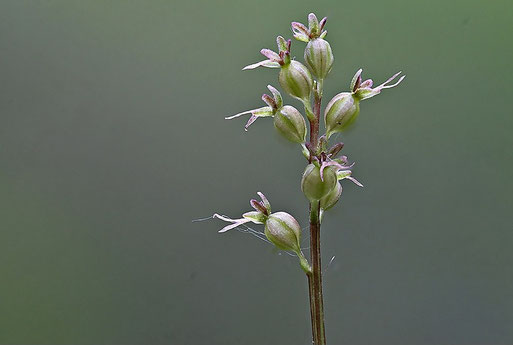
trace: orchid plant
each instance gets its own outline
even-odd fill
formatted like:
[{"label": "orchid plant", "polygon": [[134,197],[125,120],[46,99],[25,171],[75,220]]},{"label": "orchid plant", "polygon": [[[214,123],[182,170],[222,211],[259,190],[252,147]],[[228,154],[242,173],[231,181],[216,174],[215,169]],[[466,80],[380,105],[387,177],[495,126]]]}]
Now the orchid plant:
[{"label": "orchid plant", "polygon": [[324,112],[324,123],[325,133],[320,136],[321,106],[324,80],[332,69],[334,58],[330,44],[325,39],[327,32],[324,28],[327,20],[326,16],[321,21],[312,12],[308,16],[308,27],[298,22],[291,22],[294,39],[307,43],[304,53],[305,64],[290,58],[291,39],[286,40],[281,36],[277,37],[278,52],[263,48],[260,53],[265,56],[265,60],[246,66],[243,70],[254,69],[258,67],[279,68],[279,84],[288,95],[301,102],[309,125],[309,131],[305,118],[298,109],[290,105],[284,105],[282,95],[275,87],[267,85],[271,95],[265,94],[261,97],[266,106],[242,112],[226,118],[230,120],[246,115],[251,115],[245,126],[246,131],[255,120],[261,117],[271,117],[278,132],[288,140],[299,145],[301,151],[307,162],[301,181],[301,188],[309,203],[310,261],[305,257],[300,246],[302,228],[293,216],[285,212],[272,212],[270,203],[263,193],[259,192],[260,201],[253,199],[249,202],[253,209],[243,214],[241,218],[234,219],[215,213],[213,217],[229,223],[218,232],[223,233],[233,229],[239,229],[247,223],[251,223],[264,225],[264,231],[262,235],[279,249],[290,252],[297,256],[301,267],[308,279],[313,345],[326,345],[324,321],[322,282],[320,229],[324,213],[336,205],[342,194],[342,181],[348,180],[363,188],[363,185],[352,176],[353,163],[349,163],[347,156],[339,155],[344,145],[341,141],[329,146],[329,139],[333,134],[343,132],[352,125],[359,115],[361,101],[375,96],[385,89],[395,87],[404,79],[404,75],[392,84],[401,72],[395,74],[385,82],[373,88],[373,81],[369,79],[362,81],[362,69],[358,70],[352,79],[348,91],[339,93],[328,102]]}]

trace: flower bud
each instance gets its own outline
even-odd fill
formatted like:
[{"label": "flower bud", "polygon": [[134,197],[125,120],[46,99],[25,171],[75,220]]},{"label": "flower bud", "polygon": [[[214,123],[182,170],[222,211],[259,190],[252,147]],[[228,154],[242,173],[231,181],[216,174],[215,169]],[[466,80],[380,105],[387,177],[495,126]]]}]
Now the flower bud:
[{"label": "flower bud", "polygon": [[301,252],[300,248],[301,228],[296,219],[286,212],[277,212],[270,215],[265,222],[265,234],[269,241],[270,241],[280,249],[290,251],[297,253]]},{"label": "flower bud", "polygon": [[362,69],[359,69],[352,79],[350,86],[351,93],[345,92],[337,94],[328,104],[326,107],[324,118],[328,138],[333,133],[342,131],[349,127],[356,119],[359,113],[359,102],[377,95],[384,89],[392,88],[401,83],[405,76],[401,76],[395,83],[390,84],[395,78],[399,76],[401,72],[395,74],[383,83],[373,88],[373,81],[370,79],[363,81],[361,77]]},{"label": "flower bud", "polygon": [[287,139],[295,143],[304,143],[306,136],[306,123],[303,117],[299,111],[295,108],[291,106],[287,105],[284,106],[275,114],[274,121],[275,128]]},{"label": "flower bud", "polygon": [[305,49],[304,58],[306,62],[310,68],[314,76],[321,80],[325,79],[332,67],[334,59],[331,47],[329,43],[325,40],[321,38],[317,38],[309,41]]},{"label": "flower bud", "polygon": [[294,60],[289,63],[284,65],[281,68],[279,76],[279,81],[283,89],[290,95],[300,100],[306,101],[309,100],[313,85],[313,80],[308,68],[299,62]]},{"label": "flower bud", "polygon": [[338,201],[342,193],[342,185],[339,183],[337,183],[335,188],[333,189],[325,196],[320,200],[320,205],[321,209],[326,210],[327,210],[333,207]]},{"label": "flower bud", "polygon": [[353,94],[348,92],[338,93],[327,105],[324,116],[326,130],[328,138],[333,133],[342,131],[355,121],[359,113],[359,100],[355,98]]},{"label": "flower bud", "polygon": [[307,198],[311,201],[316,201],[321,199],[327,195],[336,187],[337,179],[336,170],[331,166],[324,169],[323,174],[323,179],[321,179],[320,171],[319,167],[313,164],[309,164],[306,168],[303,174],[301,183],[301,187],[303,192]]}]

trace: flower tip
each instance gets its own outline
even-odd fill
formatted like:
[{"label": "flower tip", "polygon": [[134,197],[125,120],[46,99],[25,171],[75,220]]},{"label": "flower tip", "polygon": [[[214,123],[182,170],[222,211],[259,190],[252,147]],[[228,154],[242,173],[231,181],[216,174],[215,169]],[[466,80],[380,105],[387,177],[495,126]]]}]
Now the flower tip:
[{"label": "flower tip", "polygon": [[400,84],[405,77],[405,75],[401,76],[397,82],[391,85],[387,85],[388,83],[392,81],[403,72],[401,71],[399,71],[382,84],[381,83],[381,88],[385,89],[390,88],[392,88]]},{"label": "flower tip", "polygon": [[363,188],[365,186],[356,179],[351,176],[348,176],[350,177],[346,177],[358,186]]}]

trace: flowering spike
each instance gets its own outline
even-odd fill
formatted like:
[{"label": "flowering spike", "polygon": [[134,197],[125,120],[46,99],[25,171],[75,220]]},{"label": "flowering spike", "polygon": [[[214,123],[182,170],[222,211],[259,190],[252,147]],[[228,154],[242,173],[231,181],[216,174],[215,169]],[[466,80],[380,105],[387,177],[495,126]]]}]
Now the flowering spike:
[{"label": "flowering spike", "polygon": [[[314,264],[312,268],[301,251],[301,227],[294,217],[285,212],[271,212],[271,205],[264,195],[258,191],[261,201],[251,199],[250,204],[254,210],[244,213],[240,219],[233,219],[214,213],[214,217],[230,223],[219,231],[224,232],[250,222],[257,224],[264,224],[265,232],[261,233],[246,226],[240,230],[251,233],[264,241],[263,235],[278,248],[295,253],[298,257],[302,268],[309,278],[313,339],[314,344],[325,344],[322,296],[319,231],[324,212],[335,205],[342,195],[342,180],[346,179],[363,188],[361,183],[353,177],[351,169],[355,163],[350,164],[347,157],[340,154],[344,144],[340,142],[330,147],[329,140],[332,134],[343,131],[353,123],[359,115],[361,101],[379,94],[384,89],[395,87],[406,78],[398,73],[374,88],[372,79],[362,79],[362,69],[358,70],[352,79],[348,92],[337,93],[328,103],[324,113],[324,127],[318,123],[322,106],[323,82],[332,68],[334,58],[330,44],[325,40],[327,17],[323,17],[320,22],[314,13],[309,13],[307,25],[297,22],[291,22],[293,38],[307,43],[304,53],[304,64],[291,58],[291,41],[279,36],[275,39],[279,50],[263,49],[259,52],[265,56],[265,60],[246,66],[244,70],[260,67],[279,68],[279,82],[283,91],[302,102],[307,117],[310,122],[310,132],[304,117],[295,107],[284,105],[281,93],[271,85],[267,86],[270,92],[262,95],[262,100],[266,103],[265,107],[246,111],[226,118],[231,119],[250,114],[245,130],[260,117],[273,117],[274,126],[286,139],[299,144],[308,163],[301,178],[301,190],[310,202],[310,225],[311,257]],[[309,131],[310,135],[308,141],[305,140]],[[320,132],[325,128],[325,133]]]}]

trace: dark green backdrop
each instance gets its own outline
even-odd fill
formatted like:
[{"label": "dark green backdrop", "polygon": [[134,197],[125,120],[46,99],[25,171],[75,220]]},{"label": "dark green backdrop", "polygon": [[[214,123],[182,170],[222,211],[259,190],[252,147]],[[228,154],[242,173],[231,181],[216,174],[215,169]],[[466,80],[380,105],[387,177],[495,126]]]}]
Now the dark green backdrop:
[{"label": "dark green backdrop", "polygon": [[[513,5],[511,1],[287,1],[166,1],[2,0],[0,8],[0,344],[256,344],[310,344],[306,281],[294,258],[280,254],[265,243],[240,232],[217,234],[221,221],[190,222],[218,211],[235,217],[249,209],[248,200],[264,190],[276,210],[290,211],[305,227],[307,205],[298,185],[305,162],[296,148],[285,143],[275,134],[270,120],[260,120],[245,134],[242,120],[224,121],[222,117],[261,105],[260,96],[269,82],[277,85],[276,70],[240,71],[244,65],[258,61],[261,47],[273,48],[276,34],[291,36],[289,24],[292,20],[304,21],[309,10],[328,17],[328,38],[334,48],[335,66],[325,85],[326,100],[346,88],[356,69],[363,66],[365,75],[379,83],[400,69],[408,76],[401,86],[363,103],[357,127],[342,137],[347,155],[358,163],[354,170],[365,189],[346,183],[341,203],[329,213],[323,225],[324,263],[337,256],[325,273],[327,333],[329,344],[456,344],[513,344],[512,94],[513,74]],[[293,53],[301,59],[303,43],[293,42]]]}]

